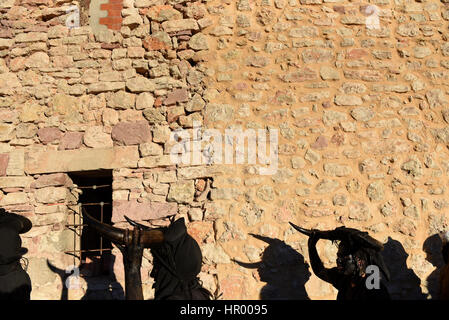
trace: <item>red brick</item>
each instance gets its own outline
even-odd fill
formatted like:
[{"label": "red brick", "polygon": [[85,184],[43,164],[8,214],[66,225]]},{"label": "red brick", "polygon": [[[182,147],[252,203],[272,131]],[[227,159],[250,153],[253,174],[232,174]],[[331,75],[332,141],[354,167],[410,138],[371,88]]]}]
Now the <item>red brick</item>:
[{"label": "red brick", "polygon": [[107,10],[108,12],[108,17],[121,17],[121,10],[116,9],[118,10]]},{"label": "red brick", "polygon": [[101,4],[100,7],[101,10],[110,10],[108,9],[117,10],[121,10],[123,9],[123,5],[121,4],[112,4],[109,3],[105,4]]},{"label": "red brick", "polygon": [[104,18],[100,18],[99,21],[100,24],[116,24],[121,23],[123,19],[120,17],[106,17]]}]

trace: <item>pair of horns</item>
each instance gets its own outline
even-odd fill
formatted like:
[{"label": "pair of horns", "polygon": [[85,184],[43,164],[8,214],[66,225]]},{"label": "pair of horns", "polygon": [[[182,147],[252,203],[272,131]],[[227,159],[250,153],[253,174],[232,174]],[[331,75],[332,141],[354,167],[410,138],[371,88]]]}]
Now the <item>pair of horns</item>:
[{"label": "pair of horns", "polygon": [[82,206],[82,215],[87,224],[106,238],[115,243],[123,245],[129,245],[136,243],[146,248],[148,248],[155,244],[162,243],[164,239],[163,232],[160,230],[155,230],[134,221],[125,216],[126,220],[136,228],[133,230],[117,228],[101,222],[89,215],[86,210]]},{"label": "pair of horns", "polygon": [[334,241],[338,240],[348,242],[351,244],[358,244],[363,247],[370,248],[380,251],[383,249],[383,244],[377,240],[373,238],[366,232],[361,231],[356,229],[343,227],[339,227],[333,230],[324,231],[313,229],[306,229],[298,226],[290,222],[290,225],[299,232],[308,236],[315,234],[318,238],[323,239]]}]

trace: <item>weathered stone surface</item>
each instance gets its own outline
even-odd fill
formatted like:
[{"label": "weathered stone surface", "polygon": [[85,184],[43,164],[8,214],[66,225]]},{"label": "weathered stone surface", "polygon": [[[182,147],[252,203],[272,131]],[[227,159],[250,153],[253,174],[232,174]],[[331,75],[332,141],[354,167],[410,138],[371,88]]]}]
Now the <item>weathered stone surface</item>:
[{"label": "weathered stone surface", "polygon": [[38,189],[34,192],[34,196],[36,201],[40,203],[52,203],[63,202],[66,200],[68,189],[64,187],[43,187],[45,188]]},{"label": "weathered stone surface", "polygon": [[111,133],[112,139],[117,143],[127,145],[134,145],[143,143],[151,141],[152,136],[150,127],[147,121],[138,121],[136,122],[121,122],[114,126]]},{"label": "weathered stone surface", "polygon": [[159,219],[174,215],[177,213],[178,207],[176,203],[147,202],[127,201],[114,201],[113,204],[112,222],[115,223],[125,221],[125,215],[132,219],[137,221]]},{"label": "weathered stone surface", "polygon": [[11,192],[13,193],[8,193],[3,196],[0,201],[0,206],[14,205],[25,204],[29,202],[29,200],[27,194],[23,192]]},{"label": "weathered stone surface", "polygon": [[71,181],[67,175],[68,174],[61,173],[58,173],[54,174],[42,175],[35,181],[34,181],[31,187],[36,188],[52,187],[61,186],[69,186],[71,183]]},{"label": "weathered stone surface", "polygon": [[126,87],[130,92],[135,93],[146,92],[150,92],[155,91],[156,87],[153,82],[146,78],[142,76],[137,76],[139,77],[132,78],[126,81]]},{"label": "weathered stone surface", "polygon": [[194,50],[208,50],[209,48],[208,41],[207,37],[203,34],[201,33],[197,33],[191,37],[188,43],[189,48],[190,48]]},{"label": "weathered stone surface", "polygon": [[315,141],[315,142],[310,145],[311,148],[317,150],[321,150],[327,148],[329,144],[328,139],[324,136],[319,136]]},{"label": "weathered stone surface", "polygon": [[125,89],[125,83],[123,82],[99,82],[97,83],[93,83],[89,85],[87,89],[89,94],[90,93],[96,94],[104,92],[116,91]]},{"label": "weathered stone surface", "polygon": [[323,80],[338,80],[340,79],[340,75],[339,70],[334,68],[326,66],[322,66],[320,69],[320,75]]},{"label": "weathered stone surface", "polygon": [[0,142],[9,141],[13,138],[14,126],[15,125],[0,123]]},{"label": "weathered stone surface", "polygon": [[117,146],[117,147],[101,149],[97,148],[93,149],[89,148],[85,149],[57,151],[33,152],[27,152],[25,155],[25,171],[27,174],[50,173],[91,170],[108,169],[112,169],[126,167],[137,167],[137,163],[139,158],[138,146]]},{"label": "weathered stone surface", "polygon": [[165,32],[176,32],[186,30],[198,30],[199,28],[197,21],[193,19],[180,19],[176,20],[166,21],[161,24],[162,27]]},{"label": "weathered stone surface", "polygon": [[170,92],[167,96],[167,97],[163,102],[164,105],[173,105],[179,102],[179,103],[183,102],[187,102],[189,97],[187,89],[175,89],[174,91]]},{"label": "weathered stone surface", "polygon": [[119,92],[112,93],[108,99],[107,100],[107,106],[114,109],[120,110],[124,110],[134,108],[135,104],[135,95],[128,93],[124,91],[117,91]]},{"label": "weathered stone surface", "polygon": [[31,183],[35,180],[31,177],[1,177],[0,180],[0,188],[25,188],[30,187]]},{"label": "weathered stone surface", "polygon": [[270,185],[266,185],[259,187],[256,193],[257,197],[265,201],[270,201],[274,200],[275,197],[274,190]]},{"label": "weathered stone surface", "polygon": [[231,121],[234,115],[234,111],[232,105],[226,104],[215,104],[211,103],[206,105],[206,119],[213,122],[214,121]]},{"label": "weathered stone surface", "polygon": [[360,105],[363,103],[361,98],[357,96],[349,95],[336,95],[334,101],[335,104],[341,106],[349,106]]},{"label": "weathered stone surface", "polygon": [[138,145],[141,157],[153,156],[162,155],[163,153],[163,147],[155,143],[149,142]]},{"label": "weathered stone surface", "polygon": [[385,189],[384,191],[384,186],[383,182],[379,181],[377,181],[368,185],[367,190],[366,190],[368,198],[372,201],[379,201],[384,199]]},{"label": "weathered stone surface", "polygon": [[42,52],[36,52],[31,55],[27,58],[25,62],[25,66],[29,68],[45,68],[50,66],[50,61],[49,57],[46,53]]},{"label": "weathered stone surface", "polygon": [[62,132],[57,128],[42,128],[36,131],[39,138],[42,143],[47,144],[55,141],[60,139],[62,136]]},{"label": "weathered stone surface", "polygon": [[171,183],[169,193],[167,197],[167,201],[171,202],[184,203],[189,203],[193,201],[194,193],[195,189],[194,188],[194,184],[193,180],[188,180],[184,181],[179,181],[175,183]]},{"label": "weathered stone surface", "polygon": [[0,94],[3,95],[10,95],[14,94],[14,90],[18,88],[23,87],[22,86],[18,78],[14,73],[10,72],[5,72],[7,73],[1,73],[0,76]]},{"label": "weathered stone surface", "polygon": [[341,177],[350,175],[352,172],[351,167],[347,165],[343,165],[335,163],[327,163],[323,165],[325,174],[330,176],[337,177]]},{"label": "weathered stone surface", "polygon": [[375,112],[370,108],[366,107],[358,107],[360,108],[355,108],[352,110],[351,111],[351,116],[356,120],[365,122],[370,120],[375,116]]},{"label": "weathered stone surface", "polygon": [[7,176],[23,176],[24,174],[24,150],[22,149],[15,149],[9,153],[9,157],[8,166],[6,172]]},{"label": "weathered stone surface", "polygon": [[84,133],[80,132],[66,132],[62,137],[59,144],[58,149],[59,150],[64,150],[77,149],[81,147],[82,146]]},{"label": "weathered stone surface", "polygon": [[368,207],[365,203],[357,201],[351,201],[349,207],[349,218],[358,221],[367,221],[371,219],[372,215]]},{"label": "weathered stone surface", "polygon": [[344,113],[332,110],[327,110],[325,111],[324,112],[323,119],[323,123],[327,126],[333,126],[347,120],[348,118],[346,113]]},{"label": "weathered stone surface", "polygon": [[93,148],[109,148],[113,146],[113,141],[110,134],[108,134],[104,132],[104,128],[100,126],[92,126],[94,127],[89,127],[87,128],[83,137],[83,141],[86,146]]},{"label": "weathered stone surface", "polygon": [[324,179],[318,183],[315,188],[316,192],[320,194],[325,194],[333,192],[336,189],[340,186],[339,182],[335,180],[325,179]]},{"label": "weathered stone surface", "polygon": [[138,110],[142,110],[153,107],[155,100],[152,94],[147,92],[142,92],[144,93],[139,94],[136,99],[136,109]]},{"label": "weathered stone surface", "polygon": [[220,245],[209,243],[211,244],[206,244],[202,246],[202,253],[206,264],[224,264],[231,263],[230,257],[229,257]]},{"label": "weathered stone surface", "polygon": [[315,71],[307,67],[303,67],[305,68],[299,69],[299,70],[282,75],[279,76],[282,81],[290,83],[293,82],[301,82],[305,81],[316,80],[318,77]]},{"label": "weathered stone surface", "polygon": [[165,167],[170,166],[176,164],[176,163],[172,161],[170,156],[168,155],[158,155],[156,156],[148,156],[141,158],[138,162],[138,167],[145,168]]}]

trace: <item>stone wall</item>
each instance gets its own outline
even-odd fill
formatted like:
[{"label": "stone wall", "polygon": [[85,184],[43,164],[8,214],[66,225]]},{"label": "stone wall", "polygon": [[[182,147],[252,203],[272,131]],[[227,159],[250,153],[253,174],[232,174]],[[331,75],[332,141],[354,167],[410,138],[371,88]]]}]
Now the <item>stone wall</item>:
[{"label": "stone wall", "polygon": [[[62,252],[71,248],[73,234],[64,227],[75,209],[77,190],[66,174],[74,170],[113,169],[113,223],[124,228],[123,212],[140,221],[155,219],[154,224],[167,224],[166,215],[186,216],[189,231],[201,245],[205,263],[199,278],[212,292],[223,293],[223,299],[293,298],[334,299],[336,291],[314,276],[308,266],[307,239],[289,227],[289,221],[308,228],[332,228],[342,225],[362,229],[386,244],[386,259],[392,263],[393,282],[389,285],[394,298],[424,298],[435,294],[436,267],[441,262],[427,238],[448,227],[445,177],[449,169],[447,100],[445,86],[448,75],[447,8],[445,2],[380,0],[365,2],[330,0],[212,0],[208,1],[160,0],[81,1],[84,15],[87,5],[109,8],[108,15],[115,15],[113,8],[122,6],[121,19],[105,21],[106,14],[90,13],[102,21],[72,29],[65,27],[68,6],[80,3],[61,0],[8,0],[0,2],[0,205],[30,217],[35,227],[24,236],[24,246],[28,248],[34,299],[60,299],[62,280],[47,267],[47,259],[62,270],[72,263],[72,258]],[[194,122],[223,131],[227,128],[279,130],[279,168],[274,175],[261,175],[257,165],[175,165],[169,155],[174,144],[169,135],[179,128],[191,129]],[[142,270],[145,298],[152,298],[151,256],[146,253]],[[335,244],[318,243],[325,264],[330,267],[335,256]],[[379,27],[367,26],[368,4],[378,7]],[[119,284],[124,287],[120,253],[116,249],[114,270]],[[68,298],[79,299],[86,293],[88,283],[82,282],[81,290],[72,290]],[[232,259],[259,264],[252,269],[235,263]],[[92,287],[99,291],[107,289],[107,284],[99,282]],[[118,284],[113,284],[112,297],[116,297]]]}]

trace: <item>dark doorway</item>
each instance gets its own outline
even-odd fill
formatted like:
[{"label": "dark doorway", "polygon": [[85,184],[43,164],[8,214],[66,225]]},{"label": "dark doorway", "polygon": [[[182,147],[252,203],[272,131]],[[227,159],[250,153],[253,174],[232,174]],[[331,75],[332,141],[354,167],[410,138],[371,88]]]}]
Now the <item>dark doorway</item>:
[{"label": "dark doorway", "polygon": [[[99,170],[97,171],[86,171],[69,173],[69,176],[82,192],[79,196],[78,202],[86,212],[96,219],[107,224],[111,224],[112,212],[112,170]],[[110,275],[112,271],[112,257],[111,255],[112,245],[110,241],[102,237],[95,231],[84,225],[82,230],[80,242],[80,258],[81,262],[80,267],[80,273],[86,276],[103,276]]]}]

